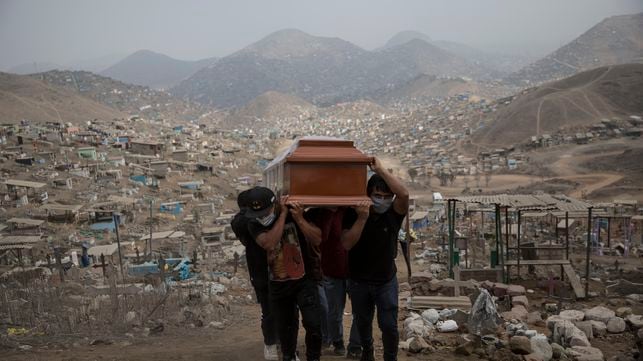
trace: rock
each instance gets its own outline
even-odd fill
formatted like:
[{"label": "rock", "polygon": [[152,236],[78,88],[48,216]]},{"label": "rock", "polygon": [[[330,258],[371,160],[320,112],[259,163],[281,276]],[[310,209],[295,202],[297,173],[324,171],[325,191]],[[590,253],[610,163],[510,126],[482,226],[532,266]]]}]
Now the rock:
[{"label": "rock", "polygon": [[517,320],[526,320],[527,318],[528,313],[527,309],[523,306],[517,305],[519,306],[516,306],[512,307],[511,311],[509,311],[501,313],[501,317],[502,317],[506,320],[516,319]]},{"label": "rock", "polygon": [[558,305],[555,303],[546,303],[544,307],[546,312],[550,313],[554,313],[558,312]]},{"label": "rock", "polygon": [[113,342],[110,340],[99,339],[95,339],[88,343],[92,346],[101,345],[111,345]]},{"label": "rock", "polygon": [[564,319],[566,319],[572,321],[581,321],[586,317],[584,312],[583,311],[573,310],[565,310],[560,312],[559,316]]},{"label": "rock", "polygon": [[528,308],[529,303],[527,297],[523,295],[524,296],[516,296],[512,297],[512,305],[515,306],[520,305],[526,308]]},{"label": "rock", "polygon": [[639,315],[629,315],[626,319],[627,323],[634,329],[637,330],[643,328],[643,316]]},{"label": "rock", "polygon": [[445,333],[452,332],[454,332],[458,330],[458,326],[456,322],[452,320],[447,320],[445,321],[439,322],[437,325],[438,331]]},{"label": "rock", "polygon": [[469,318],[469,314],[461,310],[457,310],[454,314],[450,316],[450,319],[456,322],[459,326],[461,330],[466,326]]},{"label": "rock", "polygon": [[600,321],[606,323],[612,318],[615,317],[615,312],[605,307],[601,306],[597,306],[585,311],[585,320],[593,320]]},{"label": "rock", "polygon": [[446,320],[451,319],[451,318],[457,311],[454,309],[444,309],[440,311],[439,312],[439,316],[440,320]]},{"label": "rock", "polygon": [[442,288],[442,284],[440,280],[436,279],[431,279],[433,280],[429,281],[429,290],[433,292],[435,292],[441,289]]},{"label": "rock", "polygon": [[130,325],[134,324],[136,320],[137,316],[136,312],[132,311],[128,311],[125,317],[125,322]]},{"label": "rock", "polygon": [[643,343],[643,328],[642,328],[638,330],[637,334],[637,338],[639,343]]},{"label": "rock", "polygon": [[475,348],[475,342],[474,342],[466,335],[462,335],[456,340],[457,346],[455,350],[455,353],[459,355],[468,356],[472,354],[474,352]]},{"label": "rock", "polygon": [[224,329],[225,327],[225,326],[222,322],[214,321],[213,321],[208,324],[209,329],[210,328],[220,329]]},{"label": "rock", "polygon": [[421,317],[428,322],[432,324],[435,324],[440,318],[439,312],[437,310],[433,309],[428,309],[423,312],[422,311]]},{"label": "rock", "polygon": [[626,328],[626,324],[624,320],[622,318],[618,317],[612,317],[608,322],[606,326],[607,326],[607,331],[610,333],[620,333],[624,332]]},{"label": "rock", "polygon": [[541,355],[534,353],[526,355],[525,354],[524,359],[526,361],[545,361],[543,357]]},{"label": "rock", "polygon": [[553,341],[564,346],[590,346],[589,340],[587,339],[586,335],[569,320],[564,320],[554,324],[552,336]]},{"label": "rock", "polygon": [[526,288],[520,285],[509,285],[507,289],[507,294],[510,296],[520,296],[525,294],[526,292]]},{"label": "rock", "polygon": [[564,355],[565,351],[565,349],[560,345],[556,343],[553,343],[550,345],[552,349],[552,358],[555,359],[559,359]]},{"label": "rock", "polygon": [[495,333],[496,329],[502,322],[502,320],[498,314],[495,303],[489,292],[485,289],[481,289],[479,294],[472,307],[467,324],[469,331],[473,334],[480,336],[491,333]]},{"label": "rock", "polygon": [[493,295],[497,297],[504,297],[506,294],[507,296],[507,291],[509,286],[505,284],[501,283],[495,283],[494,286],[493,291]]},{"label": "rock", "polygon": [[553,355],[552,347],[549,343],[547,337],[544,335],[540,334],[530,338],[531,349],[533,353],[541,357],[543,361],[548,361],[552,359],[552,353]]},{"label": "rock", "polygon": [[532,350],[530,341],[527,337],[523,336],[515,336],[510,339],[509,343],[509,347],[512,352],[518,354],[522,355],[526,355],[532,353]]},{"label": "rock", "polygon": [[19,349],[23,351],[28,351],[33,349],[33,347],[29,345],[21,345],[20,344]]},{"label": "rock", "polygon": [[629,307],[619,307],[616,311],[615,313],[617,317],[625,318],[632,314],[632,309]]},{"label": "rock", "polygon": [[545,322],[546,323],[546,327],[552,332],[554,331],[554,328],[555,324],[560,323],[558,322],[566,321],[566,319],[564,319],[558,315],[552,315],[554,316],[549,316]]},{"label": "rock", "polygon": [[593,320],[588,322],[590,322],[591,323],[592,327],[592,332],[594,337],[601,337],[606,335],[607,333],[607,327],[605,323],[599,321],[595,321]]},{"label": "rock", "polygon": [[429,347],[428,343],[421,337],[417,337],[416,335],[409,343],[409,351],[413,353],[419,353],[429,348]]},{"label": "rock", "polygon": [[586,336],[589,340],[593,339],[593,331],[592,322],[598,322],[596,321],[580,321],[578,322],[574,322],[575,326],[579,328]]},{"label": "rock", "polygon": [[541,326],[545,326],[545,324],[543,320],[539,311],[535,311],[529,313],[526,320],[527,324],[532,325]]},{"label": "rock", "polygon": [[524,336],[526,336],[531,339],[533,337],[534,337],[538,334],[536,330],[527,330],[524,332]]},{"label": "rock", "polygon": [[570,356],[573,360],[580,361],[603,361],[604,358],[602,353],[599,349],[592,347],[587,347],[575,346],[570,348],[565,351],[568,356]]}]

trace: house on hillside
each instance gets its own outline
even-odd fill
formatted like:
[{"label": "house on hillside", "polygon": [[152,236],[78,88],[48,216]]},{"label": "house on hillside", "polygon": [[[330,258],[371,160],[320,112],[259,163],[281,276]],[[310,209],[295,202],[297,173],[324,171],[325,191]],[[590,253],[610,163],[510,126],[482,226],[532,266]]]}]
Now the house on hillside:
[{"label": "house on hillside", "polygon": [[152,155],[161,154],[164,149],[164,144],[156,141],[142,140],[132,140],[130,143],[130,152],[143,155]]}]

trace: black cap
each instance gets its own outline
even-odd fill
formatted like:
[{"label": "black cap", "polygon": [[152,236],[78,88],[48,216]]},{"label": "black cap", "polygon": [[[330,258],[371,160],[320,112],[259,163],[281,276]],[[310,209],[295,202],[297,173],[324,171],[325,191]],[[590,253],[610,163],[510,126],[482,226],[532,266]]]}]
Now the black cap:
[{"label": "black cap", "polygon": [[252,189],[248,189],[248,190],[243,191],[238,195],[237,200],[238,207],[241,209],[246,209],[249,207],[248,194],[251,190]]},{"label": "black cap", "polygon": [[264,217],[270,213],[270,209],[272,205],[276,203],[276,197],[273,191],[268,188],[264,187],[254,187],[248,191],[246,198],[248,203],[248,207],[245,216],[249,218],[259,218]]}]

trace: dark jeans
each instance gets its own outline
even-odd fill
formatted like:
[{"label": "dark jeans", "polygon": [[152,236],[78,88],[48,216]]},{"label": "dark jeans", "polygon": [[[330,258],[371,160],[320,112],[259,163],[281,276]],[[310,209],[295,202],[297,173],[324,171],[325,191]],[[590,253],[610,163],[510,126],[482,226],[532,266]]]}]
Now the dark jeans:
[{"label": "dark jeans", "polygon": [[321,332],[321,323],[320,306],[318,286],[315,281],[304,278],[296,281],[276,282],[271,282],[270,288],[271,302],[277,325],[281,348],[284,360],[294,360],[297,343],[297,332],[293,329],[298,324],[296,320],[298,315],[292,310],[298,308],[301,313],[302,323],[306,333],[305,339],[306,349],[306,356],[308,360],[320,360],[322,339]]},{"label": "dark jeans", "polygon": [[329,331],[328,326],[329,328],[328,320],[329,306],[326,293],[324,289],[324,285],[320,282],[317,287],[318,287],[319,296],[320,302],[320,314],[321,324],[320,322],[321,329],[322,341],[322,345],[327,345],[331,343],[331,340],[329,336]]},{"label": "dark jeans", "polygon": [[[329,342],[335,344],[344,343],[343,336],[343,317],[348,289],[348,280],[329,277],[325,276],[322,283],[328,305],[328,338]],[[353,318],[350,331],[348,349],[351,350],[361,349],[361,343],[354,316]]]},{"label": "dark jeans", "polygon": [[277,330],[274,315],[270,307],[269,294],[269,289],[268,284],[263,285],[257,284],[253,285],[258,303],[260,304],[262,313],[261,326],[265,345],[273,345],[277,344]]},{"label": "dark jeans", "polygon": [[397,354],[399,339],[399,335],[397,326],[398,310],[398,284],[397,280],[394,276],[391,280],[383,284],[369,284],[350,280],[350,288],[353,312],[361,340],[361,344],[364,350],[372,350],[373,344],[372,327],[375,309],[377,308],[377,317],[378,325],[382,333],[382,338],[384,349],[384,361],[393,361],[397,360]]}]

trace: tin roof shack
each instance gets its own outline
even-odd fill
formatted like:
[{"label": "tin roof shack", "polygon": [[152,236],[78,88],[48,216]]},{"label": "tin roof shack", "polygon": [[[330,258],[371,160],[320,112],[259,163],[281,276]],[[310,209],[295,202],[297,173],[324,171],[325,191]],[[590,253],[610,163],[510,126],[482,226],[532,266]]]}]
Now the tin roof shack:
[{"label": "tin roof shack", "polygon": [[172,152],[172,159],[177,160],[175,161],[187,162],[188,160],[188,151],[185,149],[176,149],[176,150]]},{"label": "tin roof shack", "polygon": [[7,193],[13,201],[17,201],[16,206],[19,206],[29,204],[29,198],[36,198],[37,202],[42,202],[48,200],[48,195],[46,191],[42,190],[46,185],[45,183],[17,180],[10,179],[4,182],[7,189]]},{"label": "tin roof shack", "polygon": [[[185,252],[185,241],[186,233],[182,231],[169,230],[171,231],[152,232],[151,248],[164,255],[165,256],[173,256],[180,255]],[[148,243],[149,248],[150,235],[147,234],[139,238],[139,242]],[[143,249],[143,247],[139,247],[139,249]]]},{"label": "tin roof shack", "polygon": [[153,156],[157,154],[162,154],[164,148],[164,144],[156,141],[146,140],[132,140],[130,143],[130,151],[137,154],[144,155],[149,155]]},{"label": "tin roof shack", "polygon": [[78,157],[82,159],[91,160],[97,160],[97,155],[96,148],[92,147],[85,147],[81,148],[78,148],[77,151]]},{"label": "tin roof shack", "polygon": [[92,259],[94,264],[102,264],[101,260],[101,256],[103,256],[106,264],[116,264],[114,257],[118,250],[117,244],[110,244],[106,245],[102,245],[94,246],[88,249],[88,254]]},{"label": "tin roof shack", "polygon": [[45,222],[44,220],[35,219],[27,218],[12,218],[7,220],[8,228],[9,233],[13,235],[42,235],[42,229]]},{"label": "tin roof shack", "polygon": [[29,252],[30,265],[35,265],[35,257],[34,250],[42,240],[41,236],[37,235],[13,235],[9,236],[0,236],[0,256],[1,254],[0,263],[24,265],[25,258],[24,260],[23,254],[25,251]]},{"label": "tin roof shack", "polygon": [[169,165],[167,161],[151,161],[149,164],[150,169],[152,169],[152,174],[156,177],[160,178],[164,178],[166,177],[168,173]]},{"label": "tin roof shack", "polygon": [[83,208],[83,205],[73,205],[57,204],[51,203],[53,204],[45,204],[39,208],[45,211],[48,221],[52,222],[73,223],[78,222],[80,210]]}]

